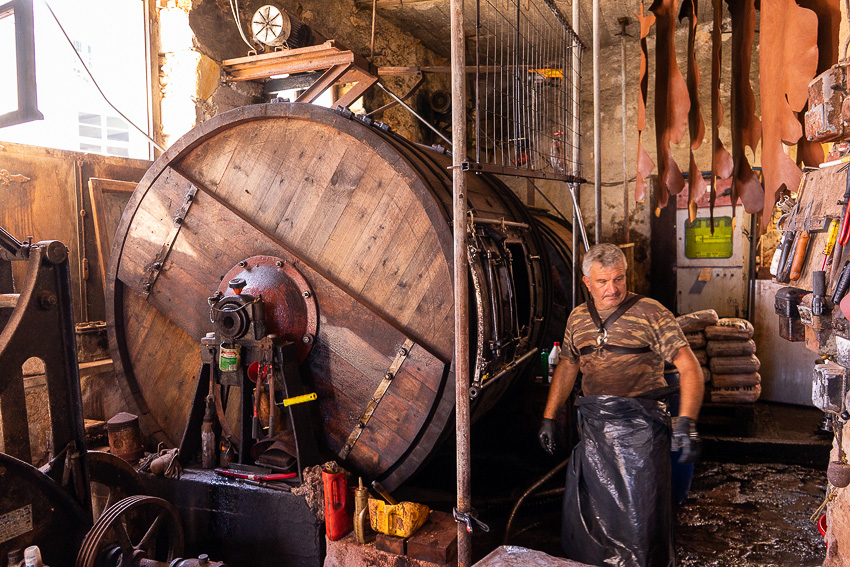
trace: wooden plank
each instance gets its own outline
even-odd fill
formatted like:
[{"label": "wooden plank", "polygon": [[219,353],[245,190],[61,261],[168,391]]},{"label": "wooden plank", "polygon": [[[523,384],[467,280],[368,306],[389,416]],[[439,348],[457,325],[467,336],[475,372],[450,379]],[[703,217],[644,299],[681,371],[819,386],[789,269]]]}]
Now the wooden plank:
[{"label": "wooden plank", "polygon": [[406,549],[407,538],[385,535],[387,534],[377,533],[375,537],[375,548],[381,551],[401,556],[405,555]]},{"label": "wooden plank", "polygon": [[98,178],[89,178],[89,191],[92,207],[92,214],[95,232],[101,277],[105,287],[106,271],[112,246],[112,239],[118,226],[122,213],[137,183],[131,182]]},{"label": "wooden plank", "polygon": [[223,66],[230,66],[250,64],[258,61],[278,60],[283,59],[332,52],[341,51],[334,46],[335,40],[329,40],[321,44],[283,51],[274,51],[269,53],[247,56],[225,60],[222,63]]},{"label": "wooden plank", "polygon": [[386,249],[396,244],[389,238],[401,223],[405,222],[404,215],[413,201],[413,196],[404,182],[396,177],[391,183],[362,232],[357,244],[341,272],[348,281],[350,286],[358,293],[362,293],[380,259],[386,255]]},{"label": "wooden plank", "polygon": [[351,67],[351,63],[342,65],[334,65],[327,70],[309,87],[299,94],[295,101],[301,103],[312,103],[326,90],[339,81],[342,76],[346,74]]},{"label": "wooden plank", "polygon": [[355,62],[355,55],[350,51],[343,51],[332,46],[332,42],[327,42],[319,46],[314,46],[223,61],[222,67],[230,81],[240,81],[264,79],[276,75],[288,74],[325,69],[335,66],[347,66]]},{"label": "wooden plank", "polygon": [[443,565],[452,561],[457,556],[457,524],[452,515],[444,512],[432,511],[428,520],[421,528],[408,539],[407,546],[407,556],[418,560],[427,561]]},{"label": "wooden plank", "polygon": [[195,386],[195,379],[200,363],[200,346],[153,306],[146,303],[143,296],[128,290],[124,295],[124,310],[127,315],[124,322],[128,347],[139,388],[136,398],[147,402],[148,415],[139,415],[146,436],[155,438],[162,434],[174,447],[179,444],[188,415],[189,405]]}]

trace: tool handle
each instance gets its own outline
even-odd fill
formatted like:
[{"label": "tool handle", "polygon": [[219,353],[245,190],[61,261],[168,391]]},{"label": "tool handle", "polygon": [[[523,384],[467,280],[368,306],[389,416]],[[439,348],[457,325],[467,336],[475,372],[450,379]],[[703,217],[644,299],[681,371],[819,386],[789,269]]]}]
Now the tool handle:
[{"label": "tool handle", "polygon": [[283,400],[283,406],[285,407],[318,399],[316,393],[310,393],[302,395],[288,398]]},{"label": "tool handle", "polygon": [[842,246],[847,245],[850,240],[850,208],[845,204],[843,215],[842,224],[840,234],[838,238],[838,243]]},{"label": "tool handle", "polygon": [[786,264],[788,263],[788,259],[794,239],[795,234],[793,230],[787,230],[784,235],[780,246],[781,250],[778,266],[778,271],[776,277],[776,282],[783,283],[787,282],[787,275]]},{"label": "tool handle", "polygon": [[789,276],[791,281],[797,281],[800,277],[802,273],[802,269],[806,258],[806,252],[812,234],[805,230],[800,236],[794,252],[794,257]]},{"label": "tool handle", "polygon": [[846,262],[841,272],[831,299],[833,304],[837,305],[847,292],[850,287],[850,261]]},{"label": "tool handle", "polygon": [[390,505],[394,505],[398,504],[398,501],[390,495],[388,491],[377,481],[372,481],[372,488],[382,496]]},{"label": "tool handle", "polygon": [[828,231],[827,239],[823,254],[828,257],[832,252],[838,235],[838,231],[839,223],[837,219],[833,219],[830,224]]}]

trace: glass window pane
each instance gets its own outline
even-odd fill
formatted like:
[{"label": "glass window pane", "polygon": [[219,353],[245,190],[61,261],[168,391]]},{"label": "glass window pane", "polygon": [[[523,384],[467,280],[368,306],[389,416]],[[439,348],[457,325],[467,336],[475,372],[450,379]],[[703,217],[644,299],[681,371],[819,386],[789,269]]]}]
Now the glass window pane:
[{"label": "glass window pane", "polygon": [[0,83],[0,115],[18,110],[16,57],[12,55],[16,53],[15,38],[15,16],[11,14],[0,19],[0,53],[9,55],[0,57],[0,75],[3,79]]}]

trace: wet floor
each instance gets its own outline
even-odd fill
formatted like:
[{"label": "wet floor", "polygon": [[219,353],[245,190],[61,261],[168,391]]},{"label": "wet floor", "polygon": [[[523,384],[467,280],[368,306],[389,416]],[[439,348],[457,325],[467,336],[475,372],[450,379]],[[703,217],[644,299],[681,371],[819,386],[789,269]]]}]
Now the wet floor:
[{"label": "wet floor", "polygon": [[678,512],[677,545],[679,565],[687,567],[775,566],[813,567],[822,565],[825,555],[824,539],[809,519],[823,499],[826,482],[826,472],[800,466],[777,464],[744,465],[740,464],[703,462],[698,464],[690,495]]}]

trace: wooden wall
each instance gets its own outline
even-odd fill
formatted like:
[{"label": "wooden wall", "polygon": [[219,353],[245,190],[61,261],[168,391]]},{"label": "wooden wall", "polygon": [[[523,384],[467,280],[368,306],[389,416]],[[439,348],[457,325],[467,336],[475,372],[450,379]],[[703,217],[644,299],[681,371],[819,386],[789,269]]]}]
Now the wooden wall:
[{"label": "wooden wall", "polygon": [[[97,222],[102,240],[110,241],[129,193],[122,193],[138,181],[151,165],[150,161],[105,156],[0,142],[0,225],[21,241],[32,235],[34,240],[59,240],[68,246],[70,253],[73,304],[76,323],[105,320],[103,266],[108,259],[108,251],[104,251],[105,260],[101,260],[98,244]],[[15,262],[16,281],[22,281],[24,265]],[[104,196],[99,207],[93,207],[91,194]],[[126,183],[99,181],[103,179],[121,181]]]}]

